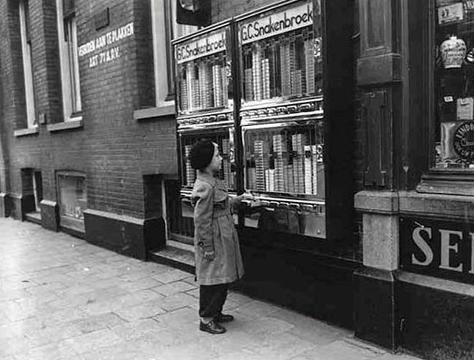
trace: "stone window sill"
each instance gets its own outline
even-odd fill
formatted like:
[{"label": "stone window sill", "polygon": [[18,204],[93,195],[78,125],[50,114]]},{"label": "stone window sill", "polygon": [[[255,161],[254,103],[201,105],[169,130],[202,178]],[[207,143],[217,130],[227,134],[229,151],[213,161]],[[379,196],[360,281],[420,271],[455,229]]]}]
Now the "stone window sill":
[{"label": "stone window sill", "polygon": [[39,132],[39,127],[36,126],[36,127],[20,129],[14,131],[14,135],[15,137],[19,137],[31,135],[38,134]]},{"label": "stone window sill", "polygon": [[47,125],[47,130],[51,132],[61,131],[73,129],[78,128],[82,128],[83,126],[83,122],[82,118],[79,118],[67,121],[58,123],[50,124]]},{"label": "stone window sill", "polygon": [[419,193],[452,195],[467,196],[474,196],[474,173],[473,169],[467,169],[463,170],[446,170],[432,171],[422,176],[421,180],[416,189]]},{"label": "stone window sill", "polygon": [[135,110],[133,114],[134,120],[140,121],[143,120],[148,120],[157,119],[157,120],[166,118],[175,117],[175,108],[174,103],[170,105],[161,106],[157,107],[147,108]]}]

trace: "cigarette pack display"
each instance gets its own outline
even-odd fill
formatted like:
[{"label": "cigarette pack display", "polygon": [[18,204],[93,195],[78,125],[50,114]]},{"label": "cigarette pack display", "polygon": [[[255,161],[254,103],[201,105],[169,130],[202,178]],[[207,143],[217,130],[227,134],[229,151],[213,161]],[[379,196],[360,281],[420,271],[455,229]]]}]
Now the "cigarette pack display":
[{"label": "cigarette pack display", "polygon": [[213,106],[213,97],[212,80],[212,76],[207,62],[201,62],[198,67],[199,85],[200,91],[201,105],[203,109],[209,108]]},{"label": "cigarette pack display", "polygon": [[302,74],[301,70],[296,70],[292,71],[290,76],[291,88],[291,94],[295,96],[301,96],[302,94]]},{"label": "cigarette pack display", "polygon": [[277,56],[275,43],[272,43],[270,47],[269,47],[267,59],[268,59],[269,75],[269,87],[270,92],[269,96],[270,98],[274,97],[279,96],[277,89],[278,86],[277,83],[278,80],[276,76],[277,69],[276,68],[277,65],[275,60]]},{"label": "cigarette pack display", "polygon": [[222,155],[223,159],[222,164],[223,171],[224,181],[228,189],[230,187],[231,183],[231,165],[229,160],[230,150],[230,143],[229,139],[223,139],[222,142]]},{"label": "cigarette pack display", "polygon": [[254,167],[248,167],[247,170],[247,188],[250,189],[256,189],[256,168]]},{"label": "cigarette pack display", "polygon": [[266,169],[265,172],[265,191],[271,192],[275,191],[275,186],[274,169]]},{"label": "cigarette pack display", "polygon": [[305,39],[304,48],[305,56],[306,78],[306,93],[311,94],[315,93],[315,71],[314,50],[313,39]]},{"label": "cigarette pack display", "polygon": [[293,161],[293,169],[294,177],[293,175],[294,181],[295,191],[298,193],[305,193],[304,162],[304,145],[306,140],[303,134],[292,134],[292,148],[295,154]]},{"label": "cigarette pack display", "polygon": [[222,73],[220,65],[215,64],[217,65],[213,65],[212,70],[213,77],[214,99],[214,105],[215,107],[219,107],[223,106],[222,84]]},{"label": "cigarette pack display", "polygon": [[186,145],[185,148],[185,159],[186,179],[186,185],[189,186],[193,186],[195,179],[195,171],[191,166],[191,162],[189,158],[189,156],[192,146],[190,145]]},{"label": "cigarette pack display", "polygon": [[284,192],[291,192],[290,187],[290,173],[291,175],[291,183],[292,181],[292,168],[290,171],[290,167],[291,165],[284,164],[283,168],[284,184]]},{"label": "cigarette pack display", "polygon": [[244,70],[244,83],[245,89],[244,87],[245,95],[244,94],[246,100],[252,100],[254,96],[253,93],[253,75],[252,68],[248,68]]},{"label": "cigarette pack display", "polygon": [[195,77],[193,76],[195,75],[194,70],[194,64],[191,62],[186,64],[186,85],[188,97],[188,102],[189,104],[188,109],[192,111],[194,108],[193,96],[194,92],[193,90]]},{"label": "cigarette pack display", "polygon": [[290,95],[295,95],[295,84],[294,73],[297,68],[297,63],[296,65],[297,58],[296,49],[296,45],[294,37],[291,37],[289,47],[290,51],[289,52],[289,64],[290,86]]},{"label": "cigarette pack display", "polygon": [[266,99],[270,98],[270,75],[269,60],[267,59],[263,59],[262,62],[262,99]]},{"label": "cigarette pack display", "polygon": [[273,136],[273,148],[275,167],[275,191],[281,192],[285,191],[285,183],[284,170],[285,160],[282,153],[286,152],[286,148],[284,151],[284,143],[282,140],[282,134],[277,134]]},{"label": "cigarette pack display", "polygon": [[228,104],[228,91],[227,93],[228,85],[228,81],[226,65],[221,67],[222,91],[222,105],[220,106],[227,106]]},{"label": "cigarette pack display", "polygon": [[224,159],[222,163],[224,179],[224,182],[227,188],[231,187],[230,186],[231,180],[230,182],[231,176],[231,167],[230,162],[226,159]]},{"label": "cigarette pack display", "polygon": [[288,96],[291,94],[290,75],[290,46],[288,42],[280,43],[280,54],[281,76],[281,91],[283,96]]},{"label": "cigarette pack display", "polygon": [[265,171],[268,167],[268,154],[266,150],[265,142],[262,140],[256,140],[254,143],[255,162],[256,174],[256,190],[261,191],[265,191],[266,186],[265,185]]},{"label": "cigarette pack display", "polygon": [[254,95],[253,99],[258,101],[262,99],[262,70],[261,65],[262,57],[262,53],[260,45],[256,44],[253,49],[252,58],[253,80],[253,95]]},{"label": "cigarette pack display", "polygon": [[186,80],[184,78],[180,80],[180,90],[181,110],[183,111],[188,110],[189,106],[188,89],[187,91]]},{"label": "cigarette pack display", "polygon": [[201,107],[201,96],[199,84],[199,79],[195,79],[193,80],[192,89],[192,108],[195,110],[199,110]]},{"label": "cigarette pack display", "polygon": [[305,145],[304,148],[304,173],[305,191],[303,191],[307,194],[312,194],[313,192],[312,187],[313,189],[313,185],[312,174],[313,174],[312,167],[312,163],[311,146],[309,145]]},{"label": "cigarette pack display", "polygon": [[318,191],[317,180],[318,163],[317,158],[317,146],[315,145],[311,145],[311,149],[312,173],[312,194],[317,195]]}]

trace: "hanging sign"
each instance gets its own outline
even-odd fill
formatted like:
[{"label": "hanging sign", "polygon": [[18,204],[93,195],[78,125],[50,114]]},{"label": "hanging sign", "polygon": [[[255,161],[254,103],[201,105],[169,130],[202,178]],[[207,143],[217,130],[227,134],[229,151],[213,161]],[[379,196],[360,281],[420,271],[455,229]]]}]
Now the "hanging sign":
[{"label": "hanging sign", "polygon": [[241,43],[244,44],[280,34],[314,24],[313,23],[313,9],[312,2],[309,2],[296,7],[287,9],[264,17],[254,18],[251,20],[240,24],[239,29]]},{"label": "hanging sign", "polygon": [[464,122],[458,127],[454,133],[453,140],[453,145],[454,149],[459,156],[464,159],[470,161],[474,160],[474,122]]},{"label": "hanging sign", "polygon": [[226,50],[226,34],[225,30],[224,30],[217,33],[213,33],[201,38],[187,42],[183,43],[177,44],[175,48],[175,58],[177,63],[181,63],[193,60],[202,57],[210,55],[218,52]]},{"label": "hanging sign", "polygon": [[462,21],[464,17],[464,10],[462,2],[454,3],[454,4],[444,6],[440,6],[438,9],[438,23],[440,24],[444,24],[446,23]]},{"label": "hanging sign", "polygon": [[474,224],[467,222],[444,221],[422,218],[415,218],[401,217],[400,222],[400,266],[402,270],[424,274],[436,277],[462,281],[463,282],[474,283]]}]

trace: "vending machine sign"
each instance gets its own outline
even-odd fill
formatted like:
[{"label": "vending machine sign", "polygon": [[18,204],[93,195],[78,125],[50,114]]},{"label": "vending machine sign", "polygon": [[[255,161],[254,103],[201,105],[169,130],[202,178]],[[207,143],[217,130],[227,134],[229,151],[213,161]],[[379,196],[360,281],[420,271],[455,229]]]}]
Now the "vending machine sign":
[{"label": "vending machine sign", "polygon": [[175,51],[175,57],[178,64],[193,60],[202,57],[206,56],[226,50],[226,34],[225,30],[216,33],[210,34],[202,38],[192,40],[188,42],[176,46]]},{"label": "vending machine sign", "polygon": [[239,27],[241,44],[244,44],[263,39],[297,29],[308,26],[313,24],[313,10],[312,3],[310,2],[263,17],[244,22]]}]

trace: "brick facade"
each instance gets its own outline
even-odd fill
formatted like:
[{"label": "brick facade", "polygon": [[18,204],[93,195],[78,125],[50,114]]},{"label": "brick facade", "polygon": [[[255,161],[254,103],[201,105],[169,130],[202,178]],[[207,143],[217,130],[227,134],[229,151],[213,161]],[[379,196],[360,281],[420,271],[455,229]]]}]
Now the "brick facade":
[{"label": "brick facade", "polygon": [[[0,172],[1,193],[8,195],[5,204],[12,216],[21,220],[25,212],[23,197],[31,193],[31,186],[24,186],[24,169],[35,169],[41,171],[44,203],[42,207],[46,228],[55,229],[62,224],[55,224],[58,202],[57,171],[76,171],[85,174],[87,187],[87,208],[106,214],[126,216],[120,227],[139,218],[142,224],[150,213],[154,216],[162,212],[149,211],[160,207],[145,197],[147,193],[156,194],[159,183],[149,184],[151,179],[160,182],[159,174],[176,175],[176,137],[174,115],[146,121],[136,121],[133,116],[134,110],[154,106],[153,48],[149,2],[112,0],[101,2],[75,1],[75,16],[77,20],[77,41],[79,46],[128,24],[132,24],[134,34],[79,58],[79,66],[82,102],[82,126],[58,131],[50,131],[50,125],[64,122],[62,101],[56,6],[54,1],[29,0],[36,119],[41,122],[37,132],[22,136],[15,136],[14,131],[26,128],[26,118],[18,1],[1,0],[0,45],[5,50],[0,57],[2,105],[0,118],[2,128]],[[90,57],[112,48],[118,49],[118,58],[93,67],[89,66]],[[95,16],[109,8],[109,25],[96,31]],[[143,239],[146,226],[142,225],[141,230]],[[89,237],[86,223],[85,238]],[[109,246],[114,248],[114,238]],[[136,221],[133,232],[137,232]]]}]

